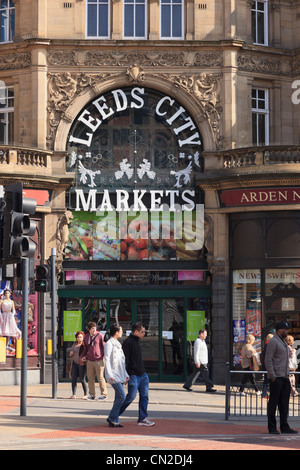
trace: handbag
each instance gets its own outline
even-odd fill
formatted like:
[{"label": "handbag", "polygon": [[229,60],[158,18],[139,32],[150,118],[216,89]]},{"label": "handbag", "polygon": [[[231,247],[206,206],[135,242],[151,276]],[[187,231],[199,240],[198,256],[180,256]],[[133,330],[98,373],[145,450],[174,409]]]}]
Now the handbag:
[{"label": "handbag", "polygon": [[72,371],[73,359],[70,359],[72,360],[68,362],[66,366],[66,372],[71,380],[72,376]]},{"label": "handbag", "polygon": [[253,355],[251,359],[251,370],[255,371],[259,371],[260,368],[259,365],[256,355]]}]

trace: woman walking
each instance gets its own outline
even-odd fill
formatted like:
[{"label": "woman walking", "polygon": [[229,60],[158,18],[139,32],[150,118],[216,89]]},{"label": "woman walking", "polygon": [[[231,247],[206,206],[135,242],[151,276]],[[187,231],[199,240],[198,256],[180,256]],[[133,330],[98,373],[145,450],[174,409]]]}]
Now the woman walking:
[{"label": "woman walking", "polygon": [[76,399],[77,380],[78,376],[83,389],[84,395],[84,399],[87,395],[87,386],[85,381],[86,369],[86,365],[82,365],[80,359],[80,355],[82,351],[83,347],[84,333],[83,331],[78,331],[75,335],[76,341],[73,345],[71,350],[70,355],[72,359],[71,376],[72,384],[72,394],[71,399]]},{"label": "woman walking", "polygon": [[118,340],[122,337],[123,331],[121,325],[113,324],[110,328],[110,339],[105,344],[105,377],[107,382],[111,384],[115,391],[115,397],[112,409],[111,410],[107,419],[110,427],[123,427],[119,422],[119,412],[121,407],[124,402],[126,397],[123,385],[128,383],[129,379],[125,366],[125,358],[121,344]]},{"label": "woman walking", "polygon": [[[244,371],[252,371],[259,370],[258,361],[258,355],[255,350],[253,346],[255,339],[254,335],[247,335],[245,343],[242,349],[242,354],[241,365]],[[262,394],[259,390],[256,383],[254,374],[248,374],[244,374],[241,382],[239,394],[243,396],[245,395],[244,390],[245,386],[249,379],[252,384],[254,388],[257,396]]]}]

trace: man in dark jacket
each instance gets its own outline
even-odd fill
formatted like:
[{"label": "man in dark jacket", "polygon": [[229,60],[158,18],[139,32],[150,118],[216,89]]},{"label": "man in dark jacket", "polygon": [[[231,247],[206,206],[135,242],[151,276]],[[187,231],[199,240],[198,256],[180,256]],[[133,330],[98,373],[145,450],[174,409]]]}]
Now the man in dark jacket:
[{"label": "man in dark jacket", "polygon": [[270,395],[268,405],[268,428],[270,434],[279,434],[279,433],[276,427],[276,410],[278,406],[280,417],[280,426],[281,432],[290,434],[297,433],[297,431],[290,428],[287,419],[288,419],[289,403],[291,388],[289,377],[289,352],[287,343],[285,340],[288,332],[289,326],[286,322],[281,322],[276,325],[276,334],[269,341],[265,357],[265,364],[268,374],[270,391]]},{"label": "man in dark jacket", "polygon": [[138,425],[143,426],[153,426],[155,423],[147,419],[148,415],[147,409],[148,407],[149,378],[146,372],[142,358],[142,351],[140,343],[140,339],[144,337],[145,333],[145,329],[142,324],[139,322],[133,325],[131,335],[123,342],[123,349],[126,361],[126,370],[130,377],[128,384],[128,392],[125,401],[120,410],[120,415],[122,414],[135,398],[139,390],[139,397],[140,395],[139,404],[139,410]]}]

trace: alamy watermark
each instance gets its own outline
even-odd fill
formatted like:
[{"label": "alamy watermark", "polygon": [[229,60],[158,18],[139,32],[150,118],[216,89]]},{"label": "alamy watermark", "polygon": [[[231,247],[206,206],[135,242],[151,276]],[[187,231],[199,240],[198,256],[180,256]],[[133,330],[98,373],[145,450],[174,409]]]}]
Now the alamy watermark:
[{"label": "alamy watermark", "polygon": [[296,90],[292,93],[292,103],[296,105],[300,104],[300,80],[295,80],[292,84],[292,89]]}]

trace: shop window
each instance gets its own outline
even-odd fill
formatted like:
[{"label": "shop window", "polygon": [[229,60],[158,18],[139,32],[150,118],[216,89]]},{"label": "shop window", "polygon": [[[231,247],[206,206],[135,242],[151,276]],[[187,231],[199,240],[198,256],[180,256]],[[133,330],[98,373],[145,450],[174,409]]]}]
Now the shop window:
[{"label": "shop window", "polygon": [[232,255],[234,259],[254,259],[263,258],[264,254],[263,231],[261,223],[259,220],[247,220],[243,221],[239,221],[234,227],[232,234]]},{"label": "shop window", "polygon": [[0,7],[1,27],[1,31],[0,42],[12,42],[14,37],[15,27],[15,13],[14,0],[0,0]]},{"label": "shop window", "polygon": [[260,1],[254,1],[251,9],[252,29],[252,36],[254,44],[264,45],[267,46],[268,44],[268,0],[264,0]]},{"label": "shop window", "polygon": [[87,37],[92,38],[102,38],[106,39],[109,38],[110,30],[109,32],[110,16],[110,0],[87,0],[87,15],[86,13],[87,20]]},{"label": "shop window", "polygon": [[124,38],[129,39],[146,39],[146,11],[147,5],[146,0],[124,0],[124,15],[123,13],[124,21],[124,29],[123,34]]},{"label": "shop window", "polygon": [[271,258],[273,257],[282,258],[300,258],[300,219],[299,221],[287,219],[280,219],[273,222],[270,226],[267,232],[267,256]]},{"label": "shop window", "polygon": [[233,335],[233,365],[236,366],[240,365],[242,347],[245,342],[246,336],[252,334],[255,338],[254,347],[258,353],[261,353],[261,275],[260,270],[235,270],[233,273],[233,287],[232,292],[233,314],[233,323],[232,327]]},{"label": "shop window", "polygon": [[183,7],[184,5],[183,0],[160,0],[160,17],[161,21],[160,25],[161,31],[160,30],[161,39],[183,39]]},{"label": "shop window", "polygon": [[254,146],[258,146],[269,145],[269,95],[268,90],[264,89],[260,89],[254,88],[252,91],[252,138]]},{"label": "shop window", "polygon": [[[9,281],[2,281],[0,288],[0,307],[1,311],[0,316],[0,362],[4,368],[9,367],[15,367],[16,363],[12,363],[9,358],[14,358],[18,355],[17,351],[19,347],[21,353],[21,343],[18,347],[18,340],[21,339],[22,323],[22,295],[18,291],[12,292]],[[27,345],[28,357],[32,358],[38,356],[38,293],[29,294],[28,301],[28,341]],[[36,360],[30,360],[30,365],[35,366],[37,362]]]},{"label": "shop window", "polygon": [[12,144],[14,140],[14,127],[13,123],[14,119],[14,91],[13,87],[7,85],[2,81],[0,81],[0,143],[5,145]]},{"label": "shop window", "polygon": [[265,336],[270,333],[274,334],[276,322],[285,321],[292,327],[288,331],[295,339],[294,347],[299,348],[300,342],[300,319],[299,315],[300,309],[300,268],[291,268],[283,269],[277,268],[275,269],[266,269],[265,274],[265,318],[263,332]]}]

